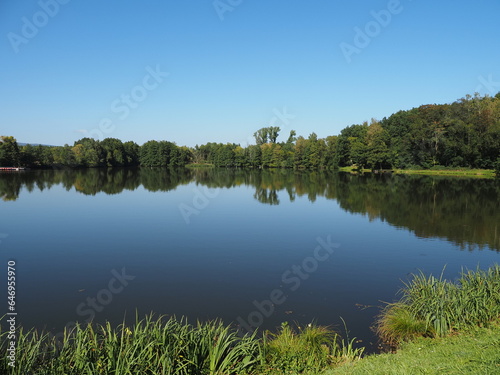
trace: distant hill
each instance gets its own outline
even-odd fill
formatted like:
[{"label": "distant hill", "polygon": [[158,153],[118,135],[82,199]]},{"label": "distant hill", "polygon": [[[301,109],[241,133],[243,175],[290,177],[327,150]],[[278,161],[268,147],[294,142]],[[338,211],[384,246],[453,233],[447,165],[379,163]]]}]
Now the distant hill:
[{"label": "distant hill", "polygon": [[25,143],[17,142],[18,146],[27,146],[25,145],[37,146],[41,145],[42,146],[53,147],[57,147],[53,145],[37,144],[33,143]]}]

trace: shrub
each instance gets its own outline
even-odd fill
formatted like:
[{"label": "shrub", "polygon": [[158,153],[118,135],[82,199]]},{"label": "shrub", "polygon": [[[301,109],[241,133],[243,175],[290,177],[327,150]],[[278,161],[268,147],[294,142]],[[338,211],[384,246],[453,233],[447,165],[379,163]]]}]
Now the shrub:
[{"label": "shrub", "polygon": [[283,323],[279,332],[275,334],[267,332],[264,341],[265,368],[272,373],[289,373],[318,372],[334,364],[342,361],[353,360],[360,358],[364,349],[354,349],[353,346],[354,339],[347,343],[340,339],[339,335],[328,327],[318,326],[313,323],[303,328],[299,327],[297,331],[293,330],[287,322]]}]

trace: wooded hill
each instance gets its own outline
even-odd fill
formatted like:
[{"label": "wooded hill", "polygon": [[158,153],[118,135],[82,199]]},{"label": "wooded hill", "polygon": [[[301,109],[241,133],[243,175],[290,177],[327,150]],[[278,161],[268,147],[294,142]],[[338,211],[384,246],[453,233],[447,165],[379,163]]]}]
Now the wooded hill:
[{"label": "wooded hill", "polygon": [[338,167],[353,166],[375,169],[425,169],[438,166],[492,169],[500,169],[500,91],[495,97],[475,95],[462,98],[450,104],[434,104],[397,112],[386,118],[347,126],[338,134],[319,139],[314,132],[307,137],[297,136],[293,129],[285,141],[278,142],[280,127],[263,127],[255,133],[256,144],[245,147],[232,143],[210,143],[190,148],[167,141],[150,141],[140,146],[133,142],[125,142],[112,138],[107,138],[101,141],[85,138],[76,141],[73,146],[19,146],[13,137],[4,136],[0,138],[0,166],[47,167],[61,166],[70,167],[104,167],[127,166],[172,167],[184,166],[191,163],[212,164],[217,167],[291,168],[302,169],[333,169]]}]

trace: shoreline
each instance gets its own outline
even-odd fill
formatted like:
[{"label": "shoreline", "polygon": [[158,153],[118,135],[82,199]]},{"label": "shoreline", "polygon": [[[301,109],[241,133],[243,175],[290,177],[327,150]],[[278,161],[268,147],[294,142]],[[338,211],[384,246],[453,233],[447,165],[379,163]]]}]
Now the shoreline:
[{"label": "shoreline", "polygon": [[[457,177],[468,177],[492,179],[495,178],[495,171],[491,169],[470,169],[462,168],[464,169],[457,168],[459,169],[390,169],[384,170],[380,173],[378,173],[378,170],[363,169],[361,173],[389,174],[393,174],[400,175],[404,174],[436,176]],[[359,173],[358,169],[351,167],[343,167],[338,169],[340,172]]]}]

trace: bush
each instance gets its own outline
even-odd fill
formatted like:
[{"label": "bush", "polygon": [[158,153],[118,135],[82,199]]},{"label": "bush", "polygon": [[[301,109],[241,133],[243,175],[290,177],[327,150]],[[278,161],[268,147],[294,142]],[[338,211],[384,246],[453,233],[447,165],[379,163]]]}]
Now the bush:
[{"label": "bush", "polygon": [[260,373],[291,373],[318,372],[334,364],[344,361],[359,359],[364,349],[353,349],[353,340],[347,343],[340,339],[339,335],[335,332],[327,327],[318,326],[314,324],[310,324],[306,327],[294,331],[286,321],[277,334],[267,333],[264,342],[264,346],[265,366]]},{"label": "bush", "polygon": [[500,178],[500,157],[499,157],[494,164],[495,176],[498,178]]},{"label": "bush", "polygon": [[416,318],[412,313],[407,305],[400,303],[388,304],[380,316],[378,322],[376,329],[377,334],[382,338],[385,343],[392,346],[396,346],[402,342],[410,341],[418,337],[433,336],[433,332],[431,328],[424,320]]}]

